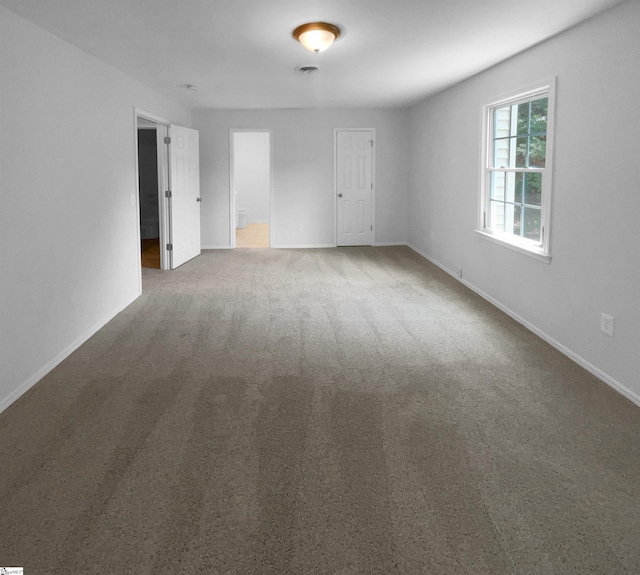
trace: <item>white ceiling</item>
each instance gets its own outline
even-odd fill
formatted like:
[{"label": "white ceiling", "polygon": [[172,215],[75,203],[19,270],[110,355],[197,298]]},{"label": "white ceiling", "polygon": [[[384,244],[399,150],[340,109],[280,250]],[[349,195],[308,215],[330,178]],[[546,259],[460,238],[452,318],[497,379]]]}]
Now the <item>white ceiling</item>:
[{"label": "white ceiling", "polygon": [[[452,85],[623,1],[619,0],[0,0],[2,5],[190,108],[298,108],[321,107],[379,107],[408,105]],[[300,24],[318,19],[334,23],[344,31],[342,37],[327,51],[315,56],[291,38],[291,31]],[[322,68],[316,74],[304,75],[294,71],[295,66],[311,64]],[[198,92],[187,90],[186,84],[198,84]]]}]

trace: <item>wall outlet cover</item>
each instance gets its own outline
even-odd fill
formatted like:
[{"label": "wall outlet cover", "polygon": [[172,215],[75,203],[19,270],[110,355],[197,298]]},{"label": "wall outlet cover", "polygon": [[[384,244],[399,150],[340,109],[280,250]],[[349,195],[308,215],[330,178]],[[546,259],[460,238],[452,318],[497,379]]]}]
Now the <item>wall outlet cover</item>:
[{"label": "wall outlet cover", "polygon": [[608,335],[613,337],[614,333],[614,318],[608,314],[602,313],[601,316],[601,331]]}]

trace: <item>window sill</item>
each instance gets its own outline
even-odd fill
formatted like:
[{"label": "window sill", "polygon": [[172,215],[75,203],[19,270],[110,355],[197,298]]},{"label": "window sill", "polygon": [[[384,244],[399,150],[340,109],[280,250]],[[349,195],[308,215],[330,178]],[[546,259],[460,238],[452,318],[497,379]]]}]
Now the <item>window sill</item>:
[{"label": "window sill", "polygon": [[482,238],[512,250],[548,264],[551,262],[551,255],[547,254],[535,248],[531,248],[515,242],[508,241],[508,239],[501,237],[479,230],[474,231]]}]

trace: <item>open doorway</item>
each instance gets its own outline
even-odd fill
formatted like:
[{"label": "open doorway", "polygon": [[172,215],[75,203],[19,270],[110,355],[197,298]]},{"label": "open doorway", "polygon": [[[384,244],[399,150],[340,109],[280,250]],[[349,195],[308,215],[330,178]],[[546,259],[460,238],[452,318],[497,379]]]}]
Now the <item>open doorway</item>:
[{"label": "open doorway", "polygon": [[167,185],[166,176],[168,167],[165,140],[168,125],[166,121],[149,113],[135,109],[136,163],[138,177],[138,194],[137,198],[139,217],[139,243],[141,267],[147,267],[164,270],[169,269],[169,259],[166,249],[168,234],[167,209],[164,191]]},{"label": "open doorway", "polygon": [[138,185],[140,220],[141,256],[141,263],[142,267],[161,269],[160,240],[160,218],[158,157],[157,124],[139,117],[137,122],[138,150]]},{"label": "open doorway", "polygon": [[230,229],[232,230],[231,245],[238,248],[269,248],[272,242],[272,192],[271,130],[231,130],[231,198]]},{"label": "open doorway", "polygon": [[135,108],[135,132],[137,180],[138,194],[135,198],[139,217],[137,235],[140,248],[139,286],[142,291],[142,267],[149,265],[158,268],[158,251],[159,255],[159,269],[167,270],[176,268],[201,254],[200,213],[199,151],[199,134],[197,130],[169,123],[165,120]]}]

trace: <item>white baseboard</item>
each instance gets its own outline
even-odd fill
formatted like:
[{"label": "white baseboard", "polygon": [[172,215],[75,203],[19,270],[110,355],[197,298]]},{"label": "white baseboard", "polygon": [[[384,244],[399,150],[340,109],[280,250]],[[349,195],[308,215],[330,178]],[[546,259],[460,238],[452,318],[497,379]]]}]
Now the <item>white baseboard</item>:
[{"label": "white baseboard", "polygon": [[635,393],[606,373],[583,358],[579,355],[562,344],[531,323],[526,320],[492,297],[464,279],[457,276],[455,272],[447,268],[439,262],[417,248],[410,244],[407,244],[410,248],[424,258],[438,267],[499,309],[532,332],[580,366],[624,396],[635,404],[640,406],[640,395]]},{"label": "white baseboard", "polygon": [[277,249],[310,249],[329,248],[333,248],[337,247],[333,244],[301,244],[289,245],[284,244],[280,245],[274,245],[270,247]]},{"label": "white baseboard", "polygon": [[[333,248],[338,247],[334,244],[304,244],[288,245],[285,244],[270,246],[275,249],[292,249],[299,248],[303,249],[324,248]],[[407,242],[377,242],[371,245],[374,247],[401,246],[408,246]],[[211,250],[232,249],[230,245],[202,245],[201,250]]]},{"label": "white baseboard", "polygon": [[75,340],[68,346],[10,393],[8,396],[0,400],[0,414],[45,376],[83,344],[110,321],[138,298],[142,294],[138,293],[136,297],[102,319],[95,324],[87,331]]}]

